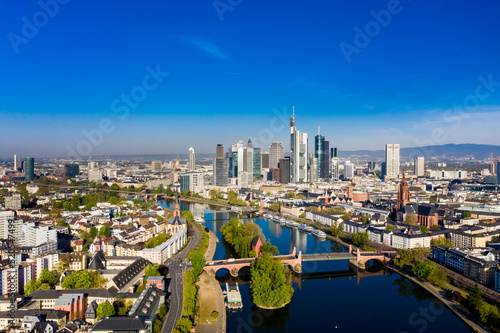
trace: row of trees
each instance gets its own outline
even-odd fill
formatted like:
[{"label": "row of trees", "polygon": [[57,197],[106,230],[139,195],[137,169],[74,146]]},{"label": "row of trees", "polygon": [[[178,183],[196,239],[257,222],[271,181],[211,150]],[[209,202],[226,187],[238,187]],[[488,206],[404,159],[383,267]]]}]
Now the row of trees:
[{"label": "row of trees", "polygon": [[26,296],[30,294],[36,290],[48,290],[53,288],[59,281],[61,275],[68,267],[68,262],[65,260],[60,260],[57,264],[54,271],[52,273],[47,269],[42,270],[41,274],[37,280],[32,280],[28,281],[28,282],[24,288],[24,293]]},{"label": "row of trees", "polygon": [[246,206],[246,201],[242,200],[243,199],[238,199],[238,196],[236,192],[234,191],[229,191],[228,194],[228,203],[232,205],[242,206]]},{"label": "row of trees", "polygon": [[67,289],[96,289],[103,288],[106,282],[106,278],[102,277],[100,271],[90,270],[83,270],[79,271],[76,271],[69,275],[65,278],[62,284],[62,288]]}]

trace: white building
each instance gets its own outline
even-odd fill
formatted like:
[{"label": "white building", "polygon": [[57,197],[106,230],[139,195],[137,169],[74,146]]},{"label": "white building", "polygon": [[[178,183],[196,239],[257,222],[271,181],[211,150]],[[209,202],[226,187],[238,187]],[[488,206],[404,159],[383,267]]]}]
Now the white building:
[{"label": "white building", "polygon": [[189,167],[189,171],[195,171],[196,167],[195,166],[195,152],[193,147],[190,147],[189,150],[189,161],[188,159]]},{"label": "white building", "polygon": [[416,157],[414,160],[414,172],[415,176],[420,177],[424,176],[425,171],[424,164],[424,157]]},{"label": "white building", "polygon": [[440,170],[442,171],[430,171],[430,178],[441,179],[462,179],[467,178],[468,173],[467,172],[462,170],[452,171]]},{"label": "white building", "polygon": [[397,178],[399,174],[400,162],[400,148],[399,144],[386,144],[386,152],[385,156],[386,168],[385,177],[390,178]]},{"label": "white building", "polygon": [[140,256],[150,261],[154,264],[164,264],[169,258],[183,247],[187,240],[187,228],[180,228],[170,239],[154,248],[146,248],[142,249]]},{"label": "white building", "polygon": [[331,160],[331,179],[334,180],[338,180],[340,175],[339,172],[339,158],[337,157],[332,157]]},{"label": "white building", "polygon": [[95,181],[93,182],[99,183],[101,182],[103,177],[103,173],[102,170],[89,170],[88,173],[88,181],[90,182]]},{"label": "white building", "polygon": [[294,124],[294,112],[290,120],[290,132],[291,136],[290,151],[290,177],[292,183],[303,183],[309,181],[308,164],[308,140],[307,133],[301,133],[296,128]]},{"label": "white building", "polygon": [[281,143],[282,142],[273,142],[270,147],[269,150],[269,168],[278,168],[278,166],[279,160],[284,158],[284,149]]}]

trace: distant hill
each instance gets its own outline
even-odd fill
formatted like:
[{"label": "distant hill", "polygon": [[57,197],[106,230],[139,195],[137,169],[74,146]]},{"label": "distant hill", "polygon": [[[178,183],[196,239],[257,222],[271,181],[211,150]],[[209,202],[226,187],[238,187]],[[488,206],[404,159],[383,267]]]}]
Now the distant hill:
[{"label": "distant hill", "polygon": [[[448,159],[469,157],[473,157],[478,160],[489,158],[492,152],[494,158],[500,157],[500,146],[492,145],[468,144],[447,144],[445,145],[437,145],[421,147],[403,148],[400,149],[400,159],[411,159],[418,156],[422,156],[428,158],[436,157],[444,159]],[[385,157],[385,150],[373,150],[343,151],[339,149],[339,156],[343,158],[353,158],[364,160],[383,160]]]}]

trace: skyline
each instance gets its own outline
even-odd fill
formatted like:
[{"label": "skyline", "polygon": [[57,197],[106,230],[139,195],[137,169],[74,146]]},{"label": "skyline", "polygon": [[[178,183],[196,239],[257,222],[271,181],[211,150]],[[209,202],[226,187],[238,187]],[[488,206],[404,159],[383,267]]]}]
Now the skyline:
[{"label": "skyline", "polygon": [[[500,28],[495,22],[500,6],[492,0],[471,4],[443,1],[430,7],[419,1],[401,1],[398,7],[394,1],[320,3],[313,5],[303,2],[292,8],[283,1],[268,3],[242,2],[223,13],[210,2],[199,4],[149,2],[140,4],[112,1],[98,7],[96,1],[81,3],[69,1],[46,10],[37,2],[19,1],[1,14],[0,29],[4,36],[0,55],[3,96],[0,106],[0,159],[14,155],[40,157],[63,157],[86,138],[84,132],[102,131],[91,146],[90,156],[185,153],[192,145],[198,153],[215,153],[215,146],[220,142],[226,147],[239,140],[251,139],[255,146],[267,150],[272,141],[280,141],[289,152],[288,122],[294,105],[297,129],[313,138],[318,124],[329,145],[344,150],[382,150],[387,143],[398,143],[403,147],[468,143],[500,145],[494,126],[500,122],[500,73],[496,64],[500,51],[496,38]],[[43,16],[48,18],[28,36],[23,28]],[[360,44],[359,30],[380,27]],[[346,44],[356,48],[356,52],[346,56]],[[134,94],[137,98],[127,102],[123,94]],[[309,140],[309,151],[315,143]]]}]

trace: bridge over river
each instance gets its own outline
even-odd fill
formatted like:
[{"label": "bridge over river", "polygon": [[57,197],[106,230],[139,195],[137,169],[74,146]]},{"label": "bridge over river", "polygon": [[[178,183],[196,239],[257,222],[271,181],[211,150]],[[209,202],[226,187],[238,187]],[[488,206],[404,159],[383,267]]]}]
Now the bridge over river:
[{"label": "bridge over river", "polygon": [[[301,250],[297,255],[295,247],[290,255],[282,255],[272,257],[276,260],[280,260],[283,264],[287,264],[296,273],[302,273],[302,261],[347,260],[359,269],[365,269],[365,264],[370,260],[377,260],[384,263],[397,255],[397,251],[371,252],[363,252],[358,249],[354,250],[349,246],[349,252],[341,252],[314,254],[308,254],[302,255]],[[208,273],[214,275],[219,269],[228,269],[232,276],[237,277],[240,269],[244,267],[250,267],[253,261],[258,258],[244,258],[242,259],[231,259],[207,262],[207,265],[203,268]]]}]

